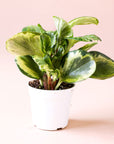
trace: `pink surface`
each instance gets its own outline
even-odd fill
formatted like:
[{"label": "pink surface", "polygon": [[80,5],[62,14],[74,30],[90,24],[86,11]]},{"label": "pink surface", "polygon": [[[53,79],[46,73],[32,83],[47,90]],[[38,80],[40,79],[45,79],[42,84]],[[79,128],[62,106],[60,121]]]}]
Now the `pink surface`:
[{"label": "pink surface", "polygon": [[[18,70],[14,62],[14,57],[6,52],[5,47],[5,41],[10,37],[16,33],[20,32],[23,27],[28,25],[40,23],[45,28],[49,30],[54,30],[55,28],[54,23],[52,17],[53,15],[62,17],[68,21],[76,17],[83,16],[92,16],[96,17],[100,20],[100,24],[98,26],[92,25],[84,26],[80,26],[74,27],[75,34],[79,35],[92,34],[94,33],[102,38],[102,42],[93,48],[106,54],[114,59],[114,42],[113,38],[114,30],[114,9],[113,11],[114,1],[112,0],[94,0],[96,1],[88,0],[82,0],[78,1],[74,0],[67,1],[63,0],[48,0],[44,1],[34,0],[31,1],[23,0],[18,1],[12,0],[9,1],[5,0],[0,2],[0,57],[0,67],[1,65],[0,74],[0,138],[0,143],[3,144],[39,144],[37,143],[46,144],[48,143],[53,144],[63,143],[70,144],[68,143],[77,144],[114,144],[114,78],[109,79],[104,81],[89,79],[85,81],[78,83],[72,98],[72,105],[70,115],[69,125],[66,129],[59,131],[41,131],[36,128],[32,127],[31,115],[30,108],[30,101],[27,90],[27,83],[29,79],[21,74]],[[83,44],[78,44],[76,47]]]}]

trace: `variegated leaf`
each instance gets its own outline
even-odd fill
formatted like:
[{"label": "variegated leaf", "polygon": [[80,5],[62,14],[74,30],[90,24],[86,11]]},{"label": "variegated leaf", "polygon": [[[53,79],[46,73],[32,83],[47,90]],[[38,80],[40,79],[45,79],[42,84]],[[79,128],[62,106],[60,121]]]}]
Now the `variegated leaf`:
[{"label": "variegated leaf", "polygon": [[82,50],[87,51],[89,50],[89,49],[97,44],[97,42],[93,42],[95,43],[89,43],[78,49]]},{"label": "variegated leaf", "polygon": [[47,73],[47,76],[49,74],[53,76],[54,80],[58,78],[59,74],[59,70],[54,68],[50,58],[47,54],[44,58],[40,58],[36,55],[32,57],[35,62],[37,63],[41,70],[42,71]]},{"label": "variegated leaf", "polygon": [[50,62],[48,58],[48,63],[45,59],[45,57],[43,58],[41,58],[36,55],[35,55],[33,56],[32,57],[35,62],[36,62],[39,67],[40,67],[41,71],[43,71],[47,72],[45,71],[49,72],[53,71],[53,65],[50,65]]},{"label": "variegated leaf", "polygon": [[40,79],[42,79],[42,75],[43,75],[37,64],[34,62],[31,56],[17,56],[15,59],[15,61],[20,71],[25,75],[31,78]]},{"label": "variegated leaf", "polygon": [[76,25],[82,25],[95,24],[97,25],[99,22],[97,18],[88,16],[82,16],[84,17],[79,17],[74,19],[69,22],[69,25],[72,27]]},{"label": "variegated leaf", "polygon": [[93,34],[89,35],[88,35],[77,37],[69,37],[65,39],[71,39],[75,41],[75,43],[80,41],[87,42],[97,41],[101,41],[100,37],[97,36]]},{"label": "variegated leaf", "polygon": [[97,51],[93,51],[89,52],[93,57],[96,63],[96,69],[95,73],[91,76],[92,78],[101,79],[105,79],[110,78],[114,76],[114,60],[113,60],[107,56]]},{"label": "variegated leaf", "polygon": [[57,41],[57,32],[55,31],[47,31],[46,33],[50,36],[51,40],[51,48],[52,48],[56,45]]},{"label": "variegated leaf", "polygon": [[53,16],[55,23],[58,34],[58,37],[63,37],[61,38],[66,37],[74,35],[73,34],[72,30],[68,23],[64,20],[61,18],[54,16]]},{"label": "variegated leaf", "polygon": [[67,82],[70,83],[81,81],[86,79],[90,77],[94,72],[96,68],[96,66],[95,61],[94,61],[92,56],[86,52],[82,50],[74,50],[76,51],[71,51],[64,57],[63,62],[61,68],[61,81]]},{"label": "variegated leaf", "polygon": [[51,55],[51,50],[52,52],[51,45],[51,38],[48,34],[44,33],[45,34],[41,34],[40,36],[42,47],[42,49],[43,53]]},{"label": "variegated leaf", "polygon": [[13,37],[6,41],[6,47],[9,52],[15,55],[22,55],[20,56],[28,55],[32,56],[33,55],[39,55],[37,56],[42,57],[44,55],[42,51],[41,46],[40,35],[35,33],[27,32],[23,32],[19,33],[13,36]]},{"label": "variegated leaf", "polygon": [[33,32],[42,33],[46,32],[39,23],[37,26],[33,25],[25,27],[22,29],[22,32]]}]

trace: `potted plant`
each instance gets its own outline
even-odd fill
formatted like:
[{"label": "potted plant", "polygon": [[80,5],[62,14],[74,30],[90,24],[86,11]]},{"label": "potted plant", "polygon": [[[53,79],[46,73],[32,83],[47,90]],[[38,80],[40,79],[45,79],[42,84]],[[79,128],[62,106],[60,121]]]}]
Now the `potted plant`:
[{"label": "potted plant", "polygon": [[[73,19],[69,22],[67,22],[61,18],[54,16],[54,19],[56,27],[56,31],[47,31],[39,24],[35,26],[34,25],[30,26],[24,27],[21,32],[15,35],[6,41],[6,47],[8,51],[16,56],[15,61],[20,71],[25,75],[31,78],[36,79],[29,82],[29,90],[31,101],[32,116],[34,125],[41,129],[50,130],[54,130],[66,127],[68,122],[68,118],[69,108],[72,90],[74,89],[74,83],[84,80],[90,77],[98,79],[106,79],[114,76],[114,61],[110,58],[103,54],[97,51],[89,51],[91,47],[96,46],[97,42],[102,40],[99,37],[93,34],[89,35],[81,36],[74,37],[72,27],[76,25],[98,24],[99,22],[97,18],[93,17],[86,16]],[[80,41],[83,42],[90,42],[76,50],[71,51],[71,49],[74,45]]]}]

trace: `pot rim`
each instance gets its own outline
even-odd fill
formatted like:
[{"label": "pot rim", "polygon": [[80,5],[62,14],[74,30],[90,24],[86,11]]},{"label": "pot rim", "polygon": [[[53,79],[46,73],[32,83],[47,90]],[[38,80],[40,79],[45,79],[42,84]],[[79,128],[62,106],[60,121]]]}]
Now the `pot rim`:
[{"label": "pot rim", "polygon": [[73,83],[73,86],[70,88],[57,90],[51,90],[39,89],[33,87],[29,85],[29,84],[28,82],[28,87],[35,90],[43,91],[47,92],[45,91],[50,92],[54,92],[67,91],[73,89],[74,89],[76,84]]}]

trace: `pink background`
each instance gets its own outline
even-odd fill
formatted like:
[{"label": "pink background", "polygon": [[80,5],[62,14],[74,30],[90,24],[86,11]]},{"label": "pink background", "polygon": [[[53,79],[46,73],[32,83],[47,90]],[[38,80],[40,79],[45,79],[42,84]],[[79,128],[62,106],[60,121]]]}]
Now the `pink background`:
[{"label": "pink background", "polygon": [[[95,49],[104,53],[113,59],[114,59],[114,9],[114,0],[65,0],[40,0],[18,0],[20,1],[12,0],[4,0],[0,2],[0,68],[0,105],[0,144],[39,144],[37,143],[45,144],[49,143],[50,144],[66,143],[79,144],[114,144],[114,78],[109,79],[104,81],[89,79],[85,81],[78,83],[72,98],[72,105],[70,115],[69,125],[66,129],[59,131],[49,132],[51,131],[42,131],[32,127],[32,124],[30,108],[30,102],[27,90],[27,83],[29,79],[21,74],[18,70],[16,66],[14,61],[14,57],[5,50],[5,42],[8,38],[21,31],[24,26],[31,25],[35,25],[39,23],[47,30],[54,30],[55,28],[52,16],[59,16],[63,18],[68,21],[76,17],[83,16],[93,16],[98,18],[100,22],[98,26],[93,25],[83,26],[76,26],[73,28],[76,35],[95,34],[102,38],[102,42],[99,43],[93,50]],[[76,45],[75,49],[82,44],[81,43]]]}]

